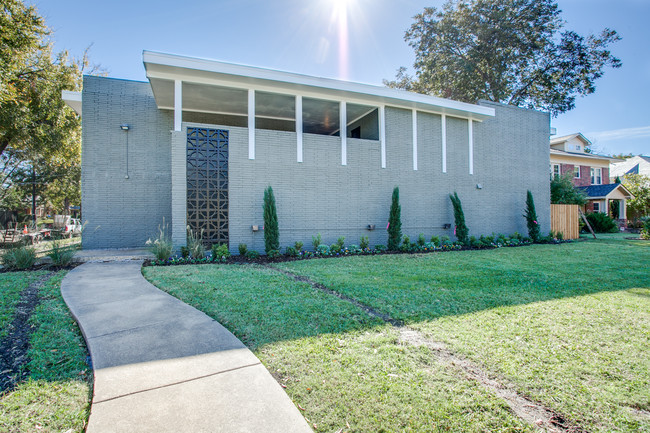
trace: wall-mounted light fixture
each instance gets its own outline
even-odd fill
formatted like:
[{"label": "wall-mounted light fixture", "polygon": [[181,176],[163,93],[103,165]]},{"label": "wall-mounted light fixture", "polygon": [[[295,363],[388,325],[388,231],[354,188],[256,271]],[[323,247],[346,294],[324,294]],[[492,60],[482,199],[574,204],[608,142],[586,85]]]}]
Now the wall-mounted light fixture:
[{"label": "wall-mounted light fixture", "polygon": [[131,127],[127,124],[120,124],[120,129],[126,132],[126,173],[124,177],[125,179],[129,179],[129,160],[128,156],[129,156],[128,152],[129,148],[129,135],[128,133]]},{"label": "wall-mounted light fixture", "polygon": [[376,226],[375,224],[368,224],[367,226],[367,230],[375,230]]},{"label": "wall-mounted light fixture", "polygon": [[449,229],[451,228],[451,224],[449,223],[445,223],[447,224],[443,224],[443,228],[445,229]]},{"label": "wall-mounted light fixture", "polygon": [[476,186],[477,189],[483,189],[483,185],[481,183],[477,183]]}]

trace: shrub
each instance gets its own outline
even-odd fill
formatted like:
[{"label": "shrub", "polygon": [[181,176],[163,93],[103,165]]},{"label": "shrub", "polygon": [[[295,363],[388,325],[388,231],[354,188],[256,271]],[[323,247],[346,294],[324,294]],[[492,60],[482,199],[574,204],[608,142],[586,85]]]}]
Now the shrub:
[{"label": "shrub", "polygon": [[326,256],[330,255],[330,247],[326,245],[319,245],[316,250],[316,252],[320,255]]},{"label": "shrub", "polygon": [[401,207],[399,203],[399,188],[395,187],[393,191],[391,207],[390,208],[389,221],[387,229],[388,233],[388,249],[392,251],[398,251],[402,235],[401,234]]},{"label": "shrub", "polygon": [[359,254],[363,251],[362,250],[358,245],[353,244],[348,247],[349,252],[353,254]]},{"label": "shrub", "polygon": [[246,256],[247,252],[248,252],[247,245],[244,243],[240,243],[238,247],[239,253],[242,257]]},{"label": "shrub", "polygon": [[425,243],[426,243],[426,239],[424,235],[425,234],[420,233],[418,236],[417,243],[418,246],[423,247],[424,247]]},{"label": "shrub", "polygon": [[[52,244],[52,250],[47,254],[50,258],[55,266],[66,266],[70,264],[75,254],[75,247],[67,247],[63,246],[59,240],[54,240]],[[170,247],[169,254],[164,256],[164,258],[160,258],[160,256],[154,252],[154,254],[158,260],[164,260],[168,259],[171,255],[171,244]]]},{"label": "shrub", "polygon": [[375,245],[375,251],[380,252],[378,253],[384,252],[388,249],[387,248],[386,246],[382,244],[377,244],[379,245]]},{"label": "shrub", "polygon": [[339,237],[337,240],[336,244],[340,247],[341,250],[343,250],[345,246],[344,241],[345,241],[345,237]]},{"label": "shrub", "polygon": [[449,236],[444,235],[440,240],[440,245],[442,246],[446,246],[451,245],[450,239]]},{"label": "shrub", "polygon": [[523,241],[523,236],[517,232],[514,232],[510,237],[511,242],[513,240]]},{"label": "shrub", "polygon": [[190,254],[190,252],[189,248],[185,246],[181,246],[180,249],[180,251],[182,258],[188,258]]},{"label": "shrub", "polygon": [[4,266],[10,269],[16,269],[21,270],[31,268],[36,261],[36,252],[34,248],[25,246],[21,246],[16,248],[12,248],[5,251],[0,258]]},{"label": "shrub", "polygon": [[650,218],[646,217],[644,223],[643,227],[640,232],[640,238],[646,240],[650,240]]},{"label": "shrub", "polygon": [[[158,226],[158,233],[155,239],[148,239],[145,244],[148,245],[151,252],[153,253],[157,260],[166,260],[171,257],[173,250],[173,245],[170,237],[167,231],[167,227],[163,218],[163,224]],[[56,243],[57,247],[58,245],[57,241],[53,245],[54,248]]]},{"label": "shrub", "polygon": [[360,245],[359,245],[362,250],[369,248],[369,237],[367,236],[361,236],[360,243]]},{"label": "shrub", "polygon": [[277,249],[272,249],[274,250],[269,250],[267,253],[267,257],[271,259],[274,259],[280,257],[281,254],[279,250]]},{"label": "shrub", "polygon": [[496,243],[502,245],[502,246],[510,244],[509,243],[508,238],[503,234],[497,234],[496,237]]},{"label": "shrub", "polygon": [[455,226],[455,234],[459,242],[463,245],[468,245],[469,241],[468,233],[469,233],[468,229],[465,222],[463,209],[462,208],[461,202],[456,192],[454,194],[449,196],[452,202],[454,214]]},{"label": "shrub", "polygon": [[603,233],[615,233],[619,231],[618,227],[614,221],[611,217],[604,213],[598,212],[588,213],[587,212],[586,217],[594,232]]},{"label": "shrub", "polygon": [[198,235],[188,227],[187,230],[187,246],[190,257],[196,259],[200,259],[205,257],[205,248],[203,244],[203,230],[200,231]]},{"label": "shrub", "polygon": [[321,234],[319,233],[318,232],[316,236],[312,236],[312,244],[314,251],[317,251],[322,241]]},{"label": "shrub", "polygon": [[550,183],[550,196],[552,204],[572,204],[583,205],[587,202],[586,197],[586,193],[580,189],[576,188],[573,184],[573,172],[568,172],[561,176],[553,176]]},{"label": "shrub", "polygon": [[260,253],[254,250],[248,250],[245,255],[247,259],[256,259],[260,257]]},{"label": "shrub", "polygon": [[264,219],[264,229],[265,251],[269,257],[272,250],[279,250],[279,232],[276,207],[276,204],[273,192],[272,187],[268,186],[264,193],[263,213]]},{"label": "shrub", "polygon": [[433,244],[437,247],[439,247],[441,245],[439,237],[434,235],[435,236],[432,236],[430,240],[432,244]]},{"label": "shrub", "polygon": [[329,249],[332,255],[333,254],[341,253],[342,249],[340,245],[341,244],[335,243],[331,245]]},{"label": "shrub", "polygon": [[296,241],[294,245],[295,250],[298,252],[300,252],[302,249],[304,245],[303,242],[299,241]]},{"label": "shrub", "polygon": [[409,236],[405,235],[403,237],[401,247],[400,245],[400,250],[404,252],[408,252],[411,251],[411,247],[412,248]]},{"label": "shrub", "polygon": [[298,254],[298,252],[295,247],[291,246],[287,246],[289,247],[286,247],[285,255],[291,257],[296,257]]},{"label": "shrub", "polygon": [[231,255],[228,248],[227,244],[214,244],[211,249],[213,261],[226,261]]},{"label": "shrub", "polygon": [[535,242],[539,241],[541,234],[537,216],[534,203],[533,196],[529,189],[527,192],[526,204],[526,208],[524,216],[526,218],[529,237]]},{"label": "shrub", "polygon": [[472,248],[478,248],[481,246],[478,239],[474,236],[470,236],[469,239],[469,246]]}]

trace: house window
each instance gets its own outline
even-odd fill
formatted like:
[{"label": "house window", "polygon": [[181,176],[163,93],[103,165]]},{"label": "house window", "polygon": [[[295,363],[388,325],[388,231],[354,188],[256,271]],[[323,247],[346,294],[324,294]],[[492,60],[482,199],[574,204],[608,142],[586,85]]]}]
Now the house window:
[{"label": "house window", "polygon": [[581,145],[575,145],[575,150],[580,151],[581,151]]},{"label": "house window", "polygon": [[602,184],[602,169],[600,168],[591,168],[591,184],[595,185],[599,185]]},{"label": "house window", "polygon": [[593,211],[596,212],[600,212],[600,203],[598,202],[594,202],[593,205]]},{"label": "house window", "polygon": [[551,176],[552,178],[561,176],[560,175],[560,165],[558,164],[552,164],[551,167]]},{"label": "house window", "polygon": [[580,166],[574,166],[574,178],[580,178]]}]

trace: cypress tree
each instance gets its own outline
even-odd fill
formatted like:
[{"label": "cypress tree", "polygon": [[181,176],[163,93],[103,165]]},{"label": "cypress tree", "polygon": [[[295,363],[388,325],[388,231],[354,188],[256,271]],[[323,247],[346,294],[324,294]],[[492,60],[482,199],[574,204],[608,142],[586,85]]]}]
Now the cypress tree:
[{"label": "cypress tree", "polygon": [[455,234],[459,242],[464,245],[469,245],[469,231],[467,226],[465,222],[464,213],[462,207],[461,202],[456,192],[454,194],[450,194],[449,196],[452,202],[454,215],[455,225]]},{"label": "cypress tree", "polygon": [[399,188],[395,187],[393,191],[391,207],[390,206],[389,223],[387,228],[388,234],[388,243],[387,247],[389,251],[398,251],[402,236],[401,229],[401,207],[399,203]]},{"label": "cypress tree", "polygon": [[537,217],[534,203],[533,196],[529,189],[527,192],[526,206],[526,210],[524,216],[527,221],[527,225],[529,236],[533,242],[538,242],[541,236],[540,228]]},{"label": "cypress tree", "polygon": [[273,191],[271,186],[269,186],[264,192],[264,202],[263,206],[264,226],[265,251],[268,256],[270,251],[279,250],[279,233],[275,199]]}]

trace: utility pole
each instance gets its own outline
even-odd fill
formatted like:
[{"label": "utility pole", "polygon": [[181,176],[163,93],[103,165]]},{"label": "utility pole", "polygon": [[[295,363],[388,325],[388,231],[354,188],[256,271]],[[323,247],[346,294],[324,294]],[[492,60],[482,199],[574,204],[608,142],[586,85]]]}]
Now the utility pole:
[{"label": "utility pole", "polygon": [[36,214],[36,183],[35,170],[33,164],[32,166],[32,216],[33,226],[36,227],[36,221],[37,223]]}]

